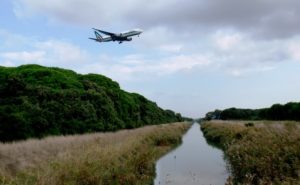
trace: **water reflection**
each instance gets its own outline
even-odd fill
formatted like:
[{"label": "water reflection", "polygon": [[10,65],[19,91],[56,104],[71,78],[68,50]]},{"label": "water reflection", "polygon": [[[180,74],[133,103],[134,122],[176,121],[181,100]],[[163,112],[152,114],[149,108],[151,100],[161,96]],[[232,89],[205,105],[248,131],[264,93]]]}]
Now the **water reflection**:
[{"label": "water reflection", "polygon": [[223,159],[223,153],[222,151],[207,144],[207,143],[200,129],[199,124],[195,123],[183,138],[183,141],[182,145],[159,160],[156,165],[156,170],[157,176],[155,180],[155,185],[224,185],[228,176],[228,173],[226,169],[226,165]]}]

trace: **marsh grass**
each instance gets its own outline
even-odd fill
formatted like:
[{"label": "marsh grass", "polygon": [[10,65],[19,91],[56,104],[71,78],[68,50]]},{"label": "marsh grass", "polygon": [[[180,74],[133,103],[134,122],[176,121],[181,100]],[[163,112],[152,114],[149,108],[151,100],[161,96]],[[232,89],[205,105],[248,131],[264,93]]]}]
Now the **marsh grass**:
[{"label": "marsh grass", "polygon": [[0,184],[16,185],[20,184],[25,185],[30,185],[34,184],[43,185],[64,185],[68,184],[73,185],[99,185],[128,184],[132,185],[151,184],[155,175],[155,161],[162,155],[181,142],[181,136],[188,128],[190,124],[184,123],[175,123],[166,125],[148,126],[132,130],[125,130],[112,133],[102,133],[81,135],[69,136],[49,137],[41,140],[31,140],[7,144],[0,144]]},{"label": "marsh grass", "polygon": [[211,121],[203,123],[201,128],[203,131],[205,136],[209,141],[217,143],[220,147],[224,149],[226,157],[230,165],[232,176],[232,178],[228,184],[300,184],[300,122],[279,121],[281,122],[263,121],[252,121],[253,127],[246,124],[250,122],[236,121],[228,121],[224,122],[220,121]]}]

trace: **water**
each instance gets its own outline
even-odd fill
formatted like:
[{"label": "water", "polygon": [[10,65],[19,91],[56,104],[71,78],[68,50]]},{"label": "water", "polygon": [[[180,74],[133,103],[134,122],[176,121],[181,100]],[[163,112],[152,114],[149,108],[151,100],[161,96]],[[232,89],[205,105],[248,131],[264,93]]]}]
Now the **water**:
[{"label": "water", "polygon": [[157,162],[156,166],[156,170],[157,176],[154,182],[157,185],[224,185],[228,176],[228,173],[226,169],[226,164],[223,158],[223,153],[222,151],[207,144],[207,143],[200,129],[200,125],[195,122],[183,138],[183,144],[176,149],[163,157]]}]

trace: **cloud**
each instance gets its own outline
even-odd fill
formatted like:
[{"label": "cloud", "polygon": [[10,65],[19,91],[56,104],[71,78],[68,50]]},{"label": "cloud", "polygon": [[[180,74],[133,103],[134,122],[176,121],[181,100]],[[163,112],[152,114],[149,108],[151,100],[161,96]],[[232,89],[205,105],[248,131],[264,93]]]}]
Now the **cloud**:
[{"label": "cloud", "polygon": [[[9,61],[9,65],[17,65],[29,63],[38,63],[42,65],[63,67],[72,69],[78,72],[85,73],[98,73],[106,75],[116,80],[124,81],[133,80],[140,80],[180,74],[197,72],[202,69],[208,69],[238,77],[263,72],[270,71],[277,68],[278,64],[287,61],[299,59],[298,52],[300,48],[295,39],[289,39],[285,41],[264,41],[266,40],[256,41],[252,40],[250,36],[234,31],[230,31],[226,30],[219,30],[210,34],[210,41],[206,44],[204,49],[198,49],[203,46],[197,46],[193,52],[188,50],[192,47],[187,44],[184,45],[172,43],[173,39],[171,35],[158,43],[157,49],[162,53],[152,52],[157,48],[151,48],[152,51],[142,52],[136,52],[136,54],[125,54],[118,56],[112,56],[104,53],[100,55],[84,49],[77,45],[61,40],[38,40],[22,38],[31,41],[29,46],[27,42],[25,46],[32,49],[24,49],[20,51],[13,51],[0,52],[0,59],[3,61]],[[152,33],[165,33],[165,29],[160,28]],[[138,45],[151,45],[150,41],[138,43]]]},{"label": "cloud", "polygon": [[5,47],[0,47],[0,59],[5,62],[0,63],[0,65],[11,66],[15,66],[23,64],[33,63],[37,63],[42,65],[53,66],[53,65],[63,67],[70,68],[79,66],[83,63],[89,61],[89,54],[83,49],[76,45],[69,42],[64,41],[60,40],[47,40],[41,41],[33,38],[25,37],[24,36],[10,33],[4,30],[0,30],[0,39],[2,39]]},{"label": "cloud", "polygon": [[174,74],[187,72],[188,73],[194,72],[205,67],[209,66],[212,62],[208,57],[200,55],[194,55],[190,56],[184,55],[178,55],[166,57],[162,58],[158,60],[152,58],[148,58],[140,56],[136,57],[132,57],[132,55],[131,55],[118,58],[114,58],[109,61],[100,62],[100,61],[90,63],[85,65],[78,70],[82,73],[86,73],[90,72],[103,74],[111,77],[120,81],[137,80],[142,81],[146,79],[160,78],[160,77]]},{"label": "cloud", "polygon": [[188,55],[190,56],[183,55],[179,55],[168,58],[162,59],[162,60],[159,65],[152,67],[160,74],[165,74],[176,73],[182,71],[189,71],[196,70],[202,67],[210,65],[213,62],[206,57],[201,55]]},{"label": "cloud", "polygon": [[[299,45],[290,41],[300,34],[300,1],[292,0],[281,1],[261,0],[245,1],[235,0],[201,0],[197,1],[191,0],[167,0],[163,1],[155,0],[150,2],[143,0],[125,0],[121,2],[116,0],[107,1],[81,0],[47,0],[43,1],[35,0],[14,0],[16,14],[29,15],[39,14],[47,17],[51,20],[60,21],[80,25],[100,25],[104,28],[111,27],[118,29],[122,27],[140,27],[146,30],[141,37],[134,40],[134,53],[142,53],[135,56],[126,54],[113,58],[104,54],[105,58],[101,58],[100,64],[96,55],[88,52],[77,46],[63,42],[47,41],[36,46],[36,50],[45,50],[49,59],[45,63],[51,63],[75,68],[81,71],[93,71],[115,76],[119,78],[133,79],[141,74],[168,75],[183,71],[188,71],[203,65],[200,61],[207,61],[196,57],[206,57],[210,67],[221,72],[238,77],[264,71],[270,71],[276,68],[281,61],[299,60]],[[82,69],[78,66],[83,65],[83,60],[85,65]],[[76,67],[69,65],[73,62]]]},{"label": "cloud", "polygon": [[165,26],[174,31],[180,32],[181,34],[186,33],[192,35],[198,32],[209,32],[223,28],[228,28],[240,31],[245,32],[258,38],[270,39],[279,38],[285,38],[298,35],[300,30],[300,1],[294,0],[277,1],[269,0],[254,0],[250,1],[230,0],[201,0],[197,1],[191,0],[168,0],[162,1],[158,0],[154,0],[150,3],[145,0],[127,0],[121,1],[115,0],[107,1],[101,0],[97,1],[91,0],[67,0],[63,1],[55,0],[47,0],[43,1],[37,0],[15,0],[15,11],[17,15],[22,15],[36,13],[44,15],[51,19],[70,23],[86,25],[102,25],[102,27],[108,27],[114,25],[129,25],[142,27],[148,29]]},{"label": "cloud", "polygon": [[182,50],[183,46],[180,44],[169,44],[167,45],[162,45],[159,47],[162,51],[171,52],[180,52]]},{"label": "cloud", "polygon": [[0,62],[1,67],[2,66],[10,67],[14,67],[17,65],[15,63],[7,60],[7,61]]},{"label": "cloud", "polygon": [[[135,0],[125,0],[121,2],[115,0],[109,1],[80,0],[68,0],[62,1],[58,0],[44,1],[44,2],[37,0],[17,0],[13,2],[15,2],[14,11],[16,15],[26,15],[30,14],[32,15],[37,14],[41,14],[47,16],[52,20],[60,20],[65,22],[81,24],[89,24],[102,23],[102,25],[106,25],[111,23],[113,20],[116,25],[119,18],[128,12],[132,8],[131,6]],[[119,6],[121,8],[115,8]]]},{"label": "cloud", "polygon": [[300,61],[300,46],[299,42],[296,42],[294,41],[290,43],[289,42],[288,51],[292,59],[294,59],[296,61]]},{"label": "cloud", "polygon": [[33,45],[37,48],[44,51],[47,53],[47,57],[45,57],[45,59],[44,63],[51,64],[56,64],[69,66],[74,65],[79,65],[77,64],[83,63],[88,60],[88,55],[86,51],[82,49],[78,46],[71,43],[58,40],[46,40],[48,41],[37,42]]},{"label": "cloud", "polygon": [[[160,56],[155,56],[150,53],[138,54],[127,54],[119,56],[113,56],[105,54],[99,55],[85,50],[79,46],[62,40],[44,40],[32,39],[24,37],[25,40],[30,40],[30,43],[23,43],[23,50],[21,46],[17,51],[0,51],[0,60],[5,61],[0,65],[11,66],[15,66],[23,64],[34,63],[49,66],[55,66],[67,68],[83,73],[100,73],[121,81],[128,80],[142,80],[152,78],[158,78],[162,76],[171,75],[178,73],[193,72],[205,67],[211,65],[212,61],[207,56],[200,54],[192,54],[176,53],[183,47],[180,45],[161,45],[162,48],[157,48],[160,50],[167,50],[171,53]],[[11,36],[4,41],[10,42],[9,39],[15,37]]]},{"label": "cloud", "polygon": [[219,70],[221,70],[233,76],[237,77],[263,72],[267,72],[277,68],[281,63],[286,63],[292,60],[293,52],[291,53],[292,49],[288,50],[291,40],[294,40],[294,38],[290,39],[269,41],[263,40],[253,40],[250,36],[237,32],[228,32],[228,30],[219,30],[211,36],[212,43],[212,47],[211,47],[213,59]]},{"label": "cloud", "polygon": [[21,61],[34,63],[42,61],[44,58],[46,53],[43,51],[29,51],[31,52],[25,51],[21,51],[23,52],[6,52],[1,54],[0,56],[5,59],[7,60],[14,61]]},{"label": "cloud", "polygon": [[236,33],[231,33],[227,34],[219,31],[214,35],[214,41],[219,49],[226,51],[226,50],[230,50],[236,48],[236,46],[240,45],[240,44],[242,40],[242,36],[240,34]]},{"label": "cloud", "polygon": [[0,50],[18,49],[21,47],[23,48],[24,46],[29,47],[31,47],[32,42],[34,42],[34,40],[32,38],[26,37],[22,35],[16,34],[6,30],[2,29],[0,29],[0,37],[1,41]]},{"label": "cloud", "polygon": [[134,40],[136,44],[137,43],[136,47],[143,48],[147,50],[150,48],[154,50],[158,50],[160,52],[169,52],[173,53],[180,52],[184,47],[185,38],[184,35],[174,33],[173,31],[168,29],[168,28],[162,26],[156,27],[155,27],[148,30],[144,32],[140,38]]}]

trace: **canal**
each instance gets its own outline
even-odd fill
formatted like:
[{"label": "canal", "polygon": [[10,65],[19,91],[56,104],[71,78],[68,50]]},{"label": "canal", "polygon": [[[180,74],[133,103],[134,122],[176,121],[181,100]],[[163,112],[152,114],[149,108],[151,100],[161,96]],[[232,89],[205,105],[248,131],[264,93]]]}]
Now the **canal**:
[{"label": "canal", "polygon": [[189,130],[183,137],[183,143],[177,148],[161,158],[157,161],[156,168],[156,177],[154,183],[156,185],[224,185],[229,174],[226,168],[226,163],[223,156],[224,156],[222,151],[208,144],[201,131],[199,123],[194,123]]}]

